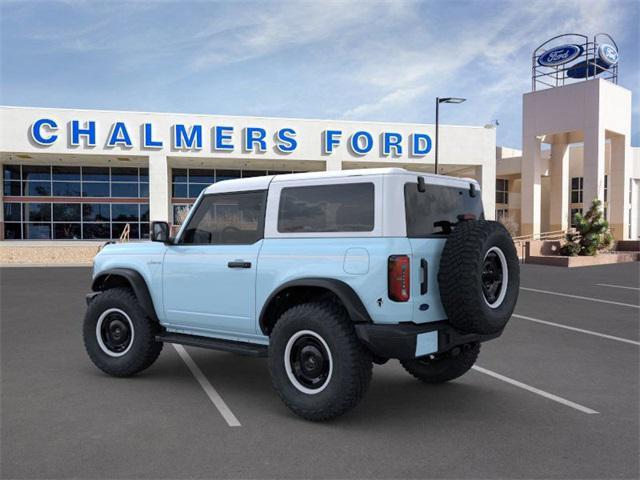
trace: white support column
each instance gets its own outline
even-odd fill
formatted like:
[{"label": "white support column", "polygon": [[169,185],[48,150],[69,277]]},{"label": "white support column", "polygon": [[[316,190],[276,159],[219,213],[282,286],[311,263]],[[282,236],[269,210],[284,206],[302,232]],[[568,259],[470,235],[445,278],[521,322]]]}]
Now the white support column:
[{"label": "white support column", "polygon": [[583,211],[586,213],[594,199],[604,200],[605,151],[605,130],[598,125],[584,131],[583,183]]},{"label": "white support column", "polygon": [[342,169],[342,160],[335,158],[328,158],[326,161],[326,171],[341,171]]},{"label": "white support column", "polygon": [[566,134],[562,135],[558,135],[551,148],[550,169],[551,192],[550,205],[550,231],[566,230],[568,228],[569,186],[569,150],[566,137]]},{"label": "white support column", "polygon": [[495,161],[490,161],[485,164],[475,167],[475,178],[479,181],[480,185],[481,193],[485,216],[486,220],[494,220],[496,207],[495,203],[496,197],[496,168]]},{"label": "white support column", "polygon": [[522,203],[521,216],[521,235],[540,234],[541,212],[541,176],[542,172],[541,151],[541,141],[539,137],[535,136],[526,136],[523,140],[522,175],[522,194],[521,199]]},{"label": "white support column", "polygon": [[632,152],[628,135],[614,135],[611,140],[611,154],[610,169],[608,181],[608,200],[609,208],[610,228],[613,235],[616,240],[623,240],[629,238],[629,210],[631,206],[629,202],[630,192],[630,182],[632,163]]},{"label": "white support column", "polygon": [[149,154],[149,187],[150,221],[169,221],[170,217],[169,213],[170,207],[170,175],[168,161],[166,155],[161,153]]}]

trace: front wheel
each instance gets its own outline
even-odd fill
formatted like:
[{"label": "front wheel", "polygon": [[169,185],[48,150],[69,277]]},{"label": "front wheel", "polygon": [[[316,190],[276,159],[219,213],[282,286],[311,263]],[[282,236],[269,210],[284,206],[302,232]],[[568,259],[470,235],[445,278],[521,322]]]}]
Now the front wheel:
[{"label": "front wheel", "polygon": [[401,363],[407,372],[416,378],[426,383],[443,383],[459,377],[466,373],[474,364],[479,354],[480,348],[480,344],[472,344],[459,347],[453,351],[437,356],[430,355],[412,360],[402,360]]},{"label": "front wheel", "polygon": [[162,349],[163,343],[155,341],[155,336],[160,330],[159,324],[148,317],[138,303],[136,298],[132,291],[127,288],[115,288],[104,291],[94,298],[89,305],[85,315],[83,333],[85,348],[92,361],[99,369],[113,376],[122,377],[133,375],[149,367],[158,357]]},{"label": "front wheel", "polygon": [[287,407],[297,415],[308,420],[317,421],[327,420],[339,416],[354,407],[364,395],[370,382],[372,370],[372,361],[370,355],[358,341],[352,324],[343,308],[331,303],[309,303],[293,307],[285,312],[276,323],[270,338],[269,357],[269,368],[274,388]]}]

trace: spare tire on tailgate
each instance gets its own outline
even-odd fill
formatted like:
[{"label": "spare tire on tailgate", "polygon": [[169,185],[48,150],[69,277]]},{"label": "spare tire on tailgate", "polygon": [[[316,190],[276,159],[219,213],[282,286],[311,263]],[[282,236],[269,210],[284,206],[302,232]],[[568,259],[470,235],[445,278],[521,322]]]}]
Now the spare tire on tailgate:
[{"label": "spare tire on tailgate", "polygon": [[505,326],[514,310],[519,291],[519,261],[511,236],[499,222],[480,220],[459,221],[448,238],[441,256],[438,278],[441,300],[449,321],[454,328],[465,333],[490,334],[500,332]]}]

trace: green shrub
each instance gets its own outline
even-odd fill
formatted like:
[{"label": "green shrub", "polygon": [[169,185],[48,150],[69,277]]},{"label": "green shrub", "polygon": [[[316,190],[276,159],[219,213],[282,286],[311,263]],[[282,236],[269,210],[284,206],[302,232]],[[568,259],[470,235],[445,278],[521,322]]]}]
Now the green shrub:
[{"label": "green shrub", "polygon": [[600,200],[594,199],[590,208],[586,214],[576,213],[573,220],[574,220],[576,232],[567,233],[566,238],[566,242],[562,247],[560,251],[561,255],[574,256],[592,256],[596,255],[601,251],[611,248],[614,239],[609,231],[609,224],[604,218]]}]

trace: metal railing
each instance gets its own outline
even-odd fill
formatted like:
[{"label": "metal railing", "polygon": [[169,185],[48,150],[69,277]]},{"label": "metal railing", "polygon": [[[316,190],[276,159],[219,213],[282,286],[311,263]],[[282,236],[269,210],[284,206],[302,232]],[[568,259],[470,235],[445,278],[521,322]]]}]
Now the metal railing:
[{"label": "metal railing", "polygon": [[574,233],[576,229],[572,228],[567,229],[543,232],[532,234],[513,237],[514,243],[518,244],[522,244],[528,241],[558,240],[564,239],[569,232]]},{"label": "metal railing", "polygon": [[124,228],[120,236],[118,241],[121,243],[125,243],[129,241],[130,233],[130,225],[131,224],[127,223]]},{"label": "metal railing", "polygon": [[[605,33],[597,33],[591,41],[585,34],[568,33],[553,37],[537,47],[532,54],[532,71],[531,75],[532,83],[532,91],[562,86],[599,77],[618,84],[618,63],[608,66],[600,64],[598,58],[598,49],[601,38],[605,42],[613,45],[618,48],[616,43],[611,36]],[[539,64],[538,59],[548,50],[554,46],[561,46],[557,43],[563,43],[578,46],[581,50],[580,54],[572,60],[557,65],[549,66]],[[568,72],[580,66],[585,69],[584,76],[580,77],[572,77]]]}]

